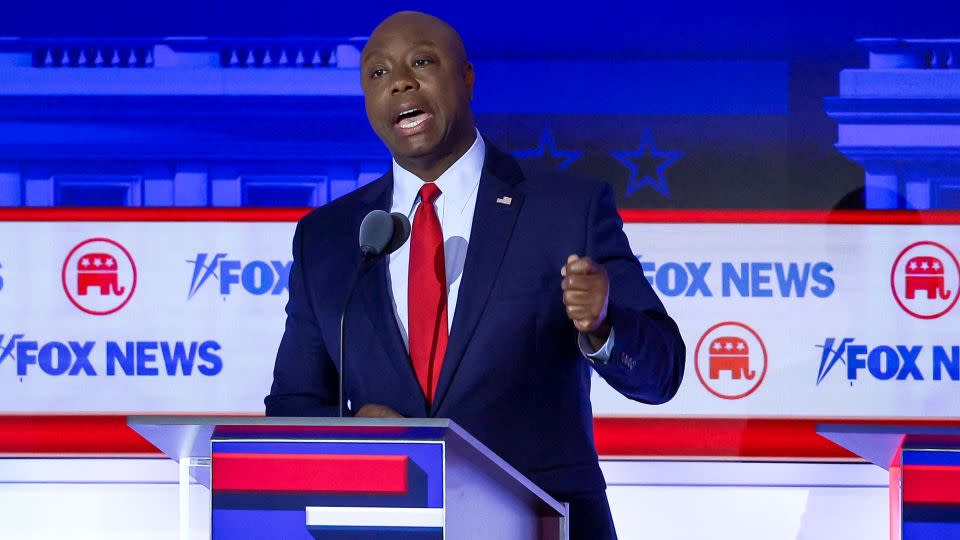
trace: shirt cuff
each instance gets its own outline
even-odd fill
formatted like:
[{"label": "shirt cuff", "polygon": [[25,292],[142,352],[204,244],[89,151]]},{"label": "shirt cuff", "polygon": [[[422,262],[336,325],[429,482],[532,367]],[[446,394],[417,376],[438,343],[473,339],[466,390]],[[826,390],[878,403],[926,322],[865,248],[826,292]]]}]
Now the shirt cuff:
[{"label": "shirt cuff", "polygon": [[615,333],[612,327],[610,333],[605,343],[598,349],[594,351],[587,335],[583,333],[578,333],[578,345],[582,355],[592,362],[599,364],[604,364],[608,362],[612,354],[615,338]]}]

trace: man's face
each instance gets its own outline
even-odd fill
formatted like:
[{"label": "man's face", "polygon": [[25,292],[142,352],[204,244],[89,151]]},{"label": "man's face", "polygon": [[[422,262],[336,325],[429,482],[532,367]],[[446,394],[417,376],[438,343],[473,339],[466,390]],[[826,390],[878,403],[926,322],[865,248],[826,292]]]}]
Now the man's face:
[{"label": "man's face", "polygon": [[362,85],[368,119],[374,130],[397,159],[440,156],[454,149],[463,137],[473,137],[473,122],[469,103],[472,92],[473,71],[454,42],[442,30],[426,22],[402,18],[398,21],[388,21],[374,33],[364,50],[361,66]]}]

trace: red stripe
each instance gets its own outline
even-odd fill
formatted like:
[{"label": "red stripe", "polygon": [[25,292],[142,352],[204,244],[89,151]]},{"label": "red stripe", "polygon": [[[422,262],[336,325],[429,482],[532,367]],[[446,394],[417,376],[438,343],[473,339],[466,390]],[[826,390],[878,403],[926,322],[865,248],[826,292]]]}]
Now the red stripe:
[{"label": "red stripe", "polygon": [[600,418],[594,420],[595,443],[599,454],[603,456],[665,456],[676,457],[838,459],[857,457],[846,450],[816,433],[816,425],[823,423],[934,425],[958,426],[960,421],[890,420],[858,420],[819,418],[763,419],[749,418],[733,419],[671,418]]},{"label": "red stripe", "polygon": [[214,453],[211,458],[214,474],[212,480],[214,491],[356,494],[397,495],[408,493],[408,457],[400,455],[309,455],[287,454]]},{"label": "red stripe", "polygon": [[956,466],[921,465],[904,465],[902,468],[903,504],[929,504],[960,505],[960,467]]},{"label": "red stripe", "polygon": [[[960,211],[891,211],[881,210],[859,211],[795,210],[727,210],[621,209],[620,213],[625,222],[634,223],[729,223],[816,224],[862,224],[949,225],[960,224]],[[18,207],[14,208],[0,208],[0,221],[113,221],[124,222],[135,221],[158,222],[293,222],[309,212],[312,208],[218,208],[196,207],[118,208]]]},{"label": "red stripe", "polygon": [[38,221],[59,222],[63,221],[118,222],[142,221],[149,222],[295,222],[311,210],[311,208],[185,208],[169,207],[147,208],[93,208],[89,207],[75,208],[66,207],[52,208],[36,208],[20,207],[18,208],[0,208],[0,221]]},{"label": "red stripe", "polygon": [[125,417],[119,416],[0,416],[0,453],[11,454],[138,454],[155,455],[159,453],[156,448],[127,426]]},{"label": "red stripe", "polygon": [[806,419],[686,419],[596,418],[594,422],[595,443],[599,454],[609,456],[647,456],[757,458],[765,457],[784,458],[851,458],[852,454],[816,433],[816,425],[824,420]]},{"label": "red stripe", "polygon": [[411,432],[411,428],[403,427],[344,426],[308,426],[268,425],[246,426],[240,425],[227,425],[217,427],[216,436],[237,438],[250,437],[306,437],[311,436],[315,438],[328,436],[333,437],[347,435],[362,437],[377,434],[382,435],[401,436]]},{"label": "red stripe", "polygon": [[[747,418],[734,419],[597,417],[594,421],[596,446],[601,456],[650,457],[777,458],[790,459],[819,458],[830,459],[854,457],[848,452],[816,434],[815,427],[821,423],[846,423],[960,426],[960,421],[899,420],[859,420],[820,418],[763,419]],[[160,453],[126,425],[125,416],[63,416],[0,416],[0,454],[43,454],[52,455],[75,454],[133,454],[156,455]]]},{"label": "red stripe", "polygon": [[673,210],[621,209],[620,214],[625,222],[634,223],[729,223],[760,224],[764,223],[779,224],[842,224],[947,225],[960,224],[960,211],[922,211],[876,210],[862,211],[850,210],[838,211],[814,210]]}]

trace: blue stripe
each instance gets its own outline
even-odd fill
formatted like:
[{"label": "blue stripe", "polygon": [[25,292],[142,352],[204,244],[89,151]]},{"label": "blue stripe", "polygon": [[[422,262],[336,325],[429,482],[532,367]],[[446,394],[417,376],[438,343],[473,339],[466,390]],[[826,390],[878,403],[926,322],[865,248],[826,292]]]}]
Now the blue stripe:
[{"label": "blue stripe", "polygon": [[931,522],[944,523],[949,522],[956,523],[960,523],[960,506],[946,505],[932,505],[904,504],[902,510],[902,520],[905,522]]},{"label": "blue stripe", "polygon": [[739,61],[485,61],[476,63],[476,87],[473,105],[477,114],[564,114],[673,115],[788,115],[789,70],[786,62]]},{"label": "blue stripe", "polygon": [[403,495],[364,495],[322,494],[242,492],[226,492],[214,491],[211,496],[212,507],[218,509],[283,510],[296,510],[311,506],[334,507],[372,507],[427,508],[426,479],[416,466],[412,464],[411,471],[412,475],[408,493]]},{"label": "blue stripe", "polygon": [[389,527],[354,528],[306,527],[306,510],[293,511],[275,510],[268,511],[256,510],[229,510],[213,509],[211,540],[232,540],[240,538],[247,540],[299,540],[313,540],[319,538],[326,540],[442,540],[443,534],[442,529],[417,529]]},{"label": "blue stripe", "polygon": [[315,533],[315,538],[326,540],[443,540],[443,529],[417,529],[386,527],[357,529],[359,528],[334,528],[326,527],[318,528],[310,527],[309,529]]},{"label": "blue stripe", "polygon": [[902,540],[955,540],[960,538],[960,523],[917,522],[904,522]]},{"label": "blue stripe", "polygon": [[903,452],[903,465],[929,465],[956,466],[960,467],[960,452],[934,451],[912,451],[905,449]]},{"label": "blue stripe", "polygon": [[304,509],[298,510],[231,510],[216,509],[212,510],[211,533],[212,540],[222,540],[242,538],[246,540],[273,540],[277,539],[292,540],[302,539],[313,540],[314,536],[309,532],[306,526],[306,513]]}]

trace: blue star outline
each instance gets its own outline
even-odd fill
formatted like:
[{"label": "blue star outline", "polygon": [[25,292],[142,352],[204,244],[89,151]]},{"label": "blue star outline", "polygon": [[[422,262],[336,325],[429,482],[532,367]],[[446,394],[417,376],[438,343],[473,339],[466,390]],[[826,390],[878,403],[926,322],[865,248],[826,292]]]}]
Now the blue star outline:
[{"label": "blue star outline", "polygon": [[[682,152],[661,150],[656,148],[650,130],[646,130],[637,148],[631,151],[611,151],[610,153],[630,170],[630,176],[627,183],[626,192],[627,197],[631,196],[645,186],[649,185],[666,198],[670,198],[669,190],[666,177],[666,170],[684,154]],[[634,161],[641,159],[658,161],[654,172],[655,177],[645,170],[641,173],[640,169]]]},{"label": "blue star outline", "polygon": [[561,170],[566,169],[584,153],[580,151],[562,151],[557,149],[554,137],[549,127],[545,127],[541,135],[537,148],[529,150],[515,151],[512,154],[519,159],[542,159],[552,164],[560,162],[554,166]]}]

